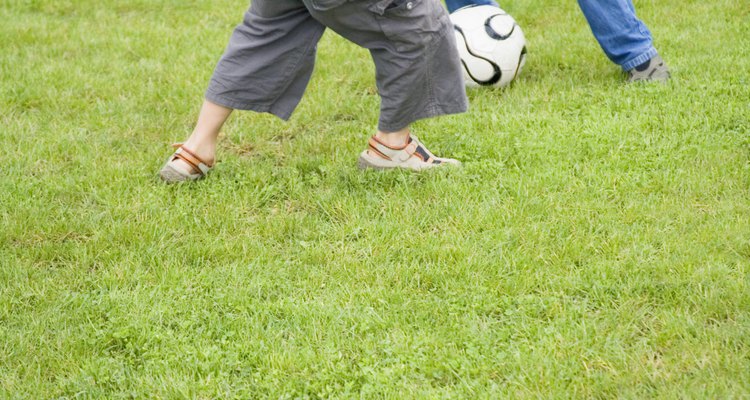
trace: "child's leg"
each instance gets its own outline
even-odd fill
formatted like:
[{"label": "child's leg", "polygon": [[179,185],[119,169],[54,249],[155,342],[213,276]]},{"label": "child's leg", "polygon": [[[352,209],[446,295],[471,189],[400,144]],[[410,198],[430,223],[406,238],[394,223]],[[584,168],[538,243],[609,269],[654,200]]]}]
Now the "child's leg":
[{"label": "child's leg", "polygon": [[[206,92],[206,97],[195,129],[183,146],[188,151],[210,166],[215,157],[216,141],[219,131],[233,109],[248,110],[271,113],[283,119],[288,119],[301,99],[313,70],[317,43],[326,28],[313,18],[300,0],[254,0],[242,23],[236,27],[224,54],[218,63]],[[173,156],[168,164],[182,171],[195,171],[195,167]]]},{"label": "child's leg", "polygon": [[283,119],[289,118],[303,95],[313,70],[317,44],[325,29],[324,25],[314,19],[301,0],[254,0],[242,23],[235,29],[225,52],[215,70],[206,93],[206,99],[214,103],[228,108],[271,113]]},{"label": "child's leg", "polygon": [[213,164],[215,156],[217,137],[223,125],[233,110],[213,103],[207,100],[205,100],[201,109],[197,123],[191,135],[183,145],[189,149],[193,149],[197,156],[211,164]]},{"label": "child's leg", "polygon": [[160,176],[164,181],[171,182],[190,181],[203,177],[214,164],[217,138],[222,126],[233,110],[210,102],[205,100],[201,109],[197,123],[191,135],[186,142],[180,145],[178,151],[172,155],[160,172]]},{"label": "child's leg", "polygon": [[369,2],[348,2],[327,12],[310,12],[327,26],[354,43],[370,50],[376,69],[376,82],[381,99],[381,113],[377,129],[383,132],[398,132],[417,120],[436,116],[464,112],[468,106],[460,61],[457,51],[454,32],[447,13],[439,0],[394,0]]},{"label": "child's leg", "polygon": [[464,112],[468,106],[459,57],[457,52],[454,32],[447,13],[439,0],[401,0],[357,1],[344,2],[336,7],[326,9],[316,8],[316,0],[304,0],[313,16],[348,40],[370,50],[376,67],[376,81],[381,100],[381,111],[375,140],[370,142],[368,155],[382,156],[386,160],[404,159],[405,163],[382,163],[372,158],[366,159],[364,165],[377,168],[403,167],[413,169],[423,169],[435,165],[454,163],[453,160],[436,158],[414,137],[409,135],[409,125],[417,120],[435,116]]}]

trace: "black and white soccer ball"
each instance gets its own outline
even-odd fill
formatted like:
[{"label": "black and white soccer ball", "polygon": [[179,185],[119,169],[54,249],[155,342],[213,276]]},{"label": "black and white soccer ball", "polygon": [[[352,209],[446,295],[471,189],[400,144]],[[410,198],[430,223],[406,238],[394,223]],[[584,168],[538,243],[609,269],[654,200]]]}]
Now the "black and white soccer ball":
[{"label": "black and white soccer ball", "polygon": [[519,75],[526,61],[526,40],[523,32],[516,22],[514,18],[498,7],[486,5],[464,7],[453,12],[450,16],[454,26],[458,49],[464,73],[465,82],[468,87],[486,86],[505,87]]}]

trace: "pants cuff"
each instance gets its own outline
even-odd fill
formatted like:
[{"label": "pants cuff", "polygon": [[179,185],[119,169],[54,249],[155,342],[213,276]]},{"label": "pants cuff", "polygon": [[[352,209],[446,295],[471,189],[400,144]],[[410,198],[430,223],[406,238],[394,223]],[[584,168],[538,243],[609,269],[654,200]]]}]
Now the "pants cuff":
[{"label": "pants cuff", "polygon": [[268,113],[286,121],[291,117],[292,111],[282,109],[273,104],[255,104],[247,103],[216,94],[210,91],[207,91],[204,96],[206,100],[221,106],[237,110],[252,111],[260,113]]},{"label": "pants cuff", "polygon": [[630,60],[627,61],[621,65],[621,66],[624,71],[628,71],[644,63],[654,57],[658,54],[656,49],[652,45],[647,51]]},{"label": "pants cuff", "polygon": [[420,113],[418,113],[400,121],[379,121],[378,130],[385,132],[396,132],[407,127],[418,120],[439,116],[462,113],[468,111],[468,103],[463,103],[446,106],[442,106],[431,107]]}]

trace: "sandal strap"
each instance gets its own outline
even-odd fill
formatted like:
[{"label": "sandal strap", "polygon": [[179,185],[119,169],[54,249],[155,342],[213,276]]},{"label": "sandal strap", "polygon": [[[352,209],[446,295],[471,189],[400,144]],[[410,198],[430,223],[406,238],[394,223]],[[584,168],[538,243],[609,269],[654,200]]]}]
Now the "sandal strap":
[{"label": "sandal strap", "polygon": [[416,136],[410,134],[408,143],[401,147],[395,148],[384,144],[374,136],[369,139],[369,148],[378,156],[387,160],[400,162],[404,162],[413,156],[418,158],[426,163],[441,164],[443,161],[430,152],[419,140]]},{"label": "sandal strap", "polygon": [[174,158],[178,158],[184,161],[188,164],[197,172],[205,176],[209,172],[212,167],[205,162],[191,151],[180,145],[173,155]]},{"label": "sandal strap", "polygon": [[372,136],[369,141],[369,148],[373,150],[375,154],[385,159],[400,162],[404,162],[410,158],[415,152],[418,146],[418,142],[410,138],[408,143],[400,147],[392,147],[382,143],[379,139],[374,136]]},{"label": "sandal strap", "polygon": [[417,137],[411,135],[412,142],[416,144],[415,155],[424,161],[424,162],[429,163],[439,164],[442,162],[433,154],[421,143]]}]

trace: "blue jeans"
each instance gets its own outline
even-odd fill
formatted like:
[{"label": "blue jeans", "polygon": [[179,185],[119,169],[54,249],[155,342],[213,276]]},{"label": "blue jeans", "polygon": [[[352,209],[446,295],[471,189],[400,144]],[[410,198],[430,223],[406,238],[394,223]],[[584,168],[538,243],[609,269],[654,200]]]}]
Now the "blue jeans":
[{"label": "blue jeans", "polygon": [[[603,50],[610,60],[619,65],[627,71],[649,60],[657,54],[650,32],[643,22],[636,17],[632,0],[578,0],[579,6],[587,20],[593,33]],[[449,12],[468,5],[498,5],[492,0],[446,0]]]}]

